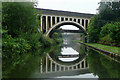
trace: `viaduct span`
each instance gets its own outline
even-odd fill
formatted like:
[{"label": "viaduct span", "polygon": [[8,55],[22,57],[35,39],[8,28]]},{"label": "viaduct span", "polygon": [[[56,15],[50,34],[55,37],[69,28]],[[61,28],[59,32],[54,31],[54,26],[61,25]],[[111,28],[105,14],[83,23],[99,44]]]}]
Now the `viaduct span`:
[{"label": "viaduct span", "polygon": [[50,35],[52,31],[58,28],[63,25],[73,25],[79,28],[79,30],[82,30],[82,32],[86,33],[86,29],[90,21],[90,19],[93,15],[94,14],[80,13],[75,12],[61,11],[55,10],[45,9],[37,8],[37,11],[41,13],[40,17],[39,18],[41,22],[41,26],[40,24],[41,28],[40,31],[41,31],[46,34],[46,36]]}]

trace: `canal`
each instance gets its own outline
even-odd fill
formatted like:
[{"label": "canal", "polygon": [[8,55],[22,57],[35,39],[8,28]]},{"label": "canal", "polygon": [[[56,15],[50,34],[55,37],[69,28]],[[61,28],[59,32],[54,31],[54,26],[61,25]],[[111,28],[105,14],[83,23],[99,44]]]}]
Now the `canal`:
[{"label": "canal", "polygon": [[[62,36],[63,41],[62,46],[57,45],[53,47],[52,48],[52,49],[47,48],[45,49],[41,49],[41,53],[44,53],[44,55],[40,54],[38,55],[26,54],[22,55],[19,59],[21,59],[21,63],[20,61],[19,64],[15,63],[14,64],[10,63],[12,61],[10,60],[6,60],[7,64],[4,64],[2,65],[7,67],[7,69],[3,71],[3,78],[120,78],[120,64],[119,60],[118,62],[114,60],[109,57],[105,56],[104,54],[94,50],[86,46],[75,41],[76,40],[80,40],[81,38],[79,34],[80,33],[63,33]],[[25,58],[23,57],[26,56]],[[16,59],[18,59],[17,57]],[[13,58],[12,60],[14,60]]]}]

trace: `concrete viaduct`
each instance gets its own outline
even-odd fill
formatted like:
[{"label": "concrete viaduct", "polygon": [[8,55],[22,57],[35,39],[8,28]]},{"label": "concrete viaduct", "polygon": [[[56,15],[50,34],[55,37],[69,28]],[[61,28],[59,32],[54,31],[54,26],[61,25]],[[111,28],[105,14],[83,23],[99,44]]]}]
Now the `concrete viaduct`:
[{"label": "concrete viaduct", "polygon": [[40,21],[41,25],[40,24],[41,28],[40,31],[41,31],[47,36],[49,36],[53,30],[58,28],[63,25],[73,25],[79,28],[79,30],[82,30],[82,32],[86,33],[86,29],[90,21],[90,18],[94,15],[92,14],[81,13],[73,12],[63,11],[55,10],[45,9],[37,8],[37,11],[41,13],[42,14],[38,16],[40,16],[39,18],[41,22]]}]

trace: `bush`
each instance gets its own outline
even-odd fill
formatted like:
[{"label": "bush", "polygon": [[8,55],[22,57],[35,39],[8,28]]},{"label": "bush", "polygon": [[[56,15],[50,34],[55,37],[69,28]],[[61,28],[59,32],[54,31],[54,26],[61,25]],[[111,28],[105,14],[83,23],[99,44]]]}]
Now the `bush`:
[{"label": "bush", "polygon": [[110,23],[107,23],[104,27],[103,25],[102,29],[100,33],[101,37],[101,40],[105,39],[104,40],[106,39],[106,41],[111,42],[108,44],[112,44],[110,43],[113,42],[117,45],[119,45],[120,43],[120,23],[118,22],[114,22]]},{"label": "bush", "polygon": [[7,32],[9,32],[7,30],[3,30],[3,36],[5,36],[1,39],[3,39],[2,45],[3,43],[2,47],[3,51],[3,58],[11,57],[17,55],[24,54],[22,53],[27,53],[31,48],[30,44],[28,43],[29,42],[22,38],[12,38],[12,37],[10,34],[9,36]]},{"label": "bush", "polygon": [[[11,42],[8,39],[9,43],[13,43],[12,42],[12,40],[14,44],[14,40],[17,45],[17,43],[21,44],[22,41],[23,45],[22,43],[23,46],[21,46],[25,49],[27,49],[23,47],[30,45],[29,46],[31,47],[30,51],[34,53],[40,52],[39,51],[39,47],[40,49],[41,44],[39,40],[40,36],[40,33],[38,32],[38,28],[41,28],[38,26],[38,22],[36,16],[37,12],[36,14],[36,9],[34,7],[34,3],[28,2],[8,2],[4,3],[1,4],[3,4],[2,11],[3,16],[2,17],[3,22],[2,23],[3,29],[8,31],[8,35],[7,35],[8,37],[11,36]],[[9,38],[4,37],[6,36],[4,35],[3,34],[3,38],[5,38],[5,40],[3,40],[3,42]],[[22,48],[19,50],[23,51]],[[9,50],[5,47],[3,48],[6,48],[6,50]],[[4,46],[4,44],[2,45]],[[11,44],[10,46],[12,46]]]},{"label": "bush", "polygon": [[113,45],[114,42],[112,40],[109,34],[101,38],[100,39],[98,43],[103,44],[109,45]]},{"label": "bush", "polygon": [[52,37],[56,43],[57,44],[61,44],[63,41],[61,37],[62,37],[61,33],[54,32],[56,33],[53,33]]}]

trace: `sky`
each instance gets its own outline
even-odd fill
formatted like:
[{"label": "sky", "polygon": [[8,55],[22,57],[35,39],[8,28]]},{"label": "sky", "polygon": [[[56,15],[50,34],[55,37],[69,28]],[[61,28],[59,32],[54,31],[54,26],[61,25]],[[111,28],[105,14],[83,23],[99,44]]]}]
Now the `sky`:
[{"label": "sky", "polygon": [[98,3],[102,0],[38,0],[38,8],[50,9],[57,10],[69,11],[73,12],[88,13],[96,14],[97,10],[95,10],[99,7]]},{"label": "sky", "polygon": [[75,26],[71,25],[64,25],[59,28],[61,28],[65,30],[78,30],[80,29]]},{"label": "sky", "polygon": [[[38,8],[49,9],[56,10],[69,11],[73,12],[86,13],[96,14],[97,12],[96,8],[97,10],[99,6],[99,4],[98,3],[102,0],[38,0]],[[64,29],[77,30],[79,29],[74,26],[70,25],[65,25],[60,28]]]}]

